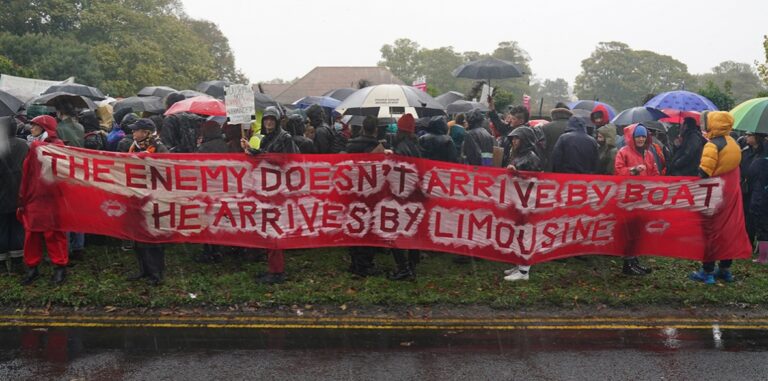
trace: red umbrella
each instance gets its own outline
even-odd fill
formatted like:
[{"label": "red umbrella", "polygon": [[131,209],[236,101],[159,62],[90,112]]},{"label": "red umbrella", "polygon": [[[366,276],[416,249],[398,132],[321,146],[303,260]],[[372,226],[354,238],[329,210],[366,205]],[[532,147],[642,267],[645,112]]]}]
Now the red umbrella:
[{"label": "red umbrella", "polygon": [[213,98],[201,96],[186,99],[173,104],[164,114],[165,116],[183,112],[188,112],[202,115],[213,116],[226,116],[227,114],[225,105],[223,101]]},{"label": "red umbrella", "polygon": [[662,109],[662,111],[670,117],[667,118],[659,119],[660,122],[664,122],[676,124],[682,124],[685,117],[689,117],[695,119],[697,125],[700,125],[700,113],[696,111],[684,111],[673,109]]}]

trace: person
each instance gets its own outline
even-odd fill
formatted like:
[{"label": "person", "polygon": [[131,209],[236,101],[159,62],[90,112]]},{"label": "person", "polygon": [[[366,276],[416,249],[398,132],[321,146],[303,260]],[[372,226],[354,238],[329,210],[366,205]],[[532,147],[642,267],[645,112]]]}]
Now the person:
[{"label": "person", "polygon": [[[24,242],[24,262],[27,268],[26,273],[21,282],[25,286],[33,283],[40,275],[38,267],[42,260],[43,252],[42,243],[45,242],[48,255],[54,267],[54,272],[50,282],[54,285],[62,285],[66,280],[66,269],[69,262],[67,236],[65,232],[57,231],[46,231],[26,230]],[[44,142],[59,145],[64,145],[63,141],[57,137],[57,121],[49,115],[40,115],[30,120],[31,139],[36,142]],[[17,217],[21,218],[28,227],[38,225],[33,221],[26,220],[30,218],[24,214],[25,205],[32,200],[20,199]],[[18,194],[28,194],[22,188]],[[56,218],[52,216],[42,216],[36,218]],[[45,198],[42,194],[37,198]]]},{"label": "person", "polygon": [[465,164],[476,166],[493,166],[493,152],[496,144],[495,140],[487,130],[483,126],[485,118],[480,110],[472,110],[466,116],[466,121],[468,125],[468,130],[464,139],[461,151],[465,159]]},{"label": "person", "polygon": [[312,105],[307,109],[306,114],[312,128],[311,132],[314,136],[313,141],[318,154],[339,153],[344,147],[344,137],[332,127],[327,124],[327,119],[324,111],[322,107],[318,105]]},{"label": "person", "polygon": [[755,240],[757,244],[758,257],[754,261],[761,264],[768,264],[768,152],[760,158],[756,158],[750,166],[750,169],[756,173],[757,177],[754,182],[749,205],[749,210],[750,218],[755,228]]},{"label": "person", "polygon": [[83,141],[85,132],[83,126],[77,121],[76,116],[77,114],[73,105],[70,102],[65,101],[57,103],[56,111],[59,122],[57,126],[57,135],[65,144],[65,145],[77,147],[83,147]]},{"label": "person", "polygon": [[467,132],[468,125],[465,114],[458,114],[453,121],[453,124],[449,123],[449,134],[455,146],[456,152],[461,152],[462,148]]},{"label": "person", "polygon": [[647,124],[657,124],[656,128],[650,128],[646,125],[649,135],[649,143],[648,147],[653,157],[660,175],[666,175],[668,172],[668,165],[670,154],[669,150],[666,145],[666,144],[661,140],[667,136],[657,129],[658,128],[663,128],[659,122],[647,122]]},{"label": "person", "polygon": [[606,175],[614,175],[615,160],[618,150],[615,145],[616,139],[616,127],[608,125],[604,125],[597,129],[596,136],[599,147],[598,152],[599,159],[597,174]]},{"label": "person", "polygon": [[[378,118],[371,116],[367,116],[364,120],[360,136],[353,138],[348,141],[343,153],[384,153],[384,147],[377,138]],[[361,246],[362,247],[350,247],[349,252],[351,263],[347,271],[357,276],[364,277],[378,275],[379,271],[375,268],[374,261],[374,248]],[[451,147],[453,147],[449,137],[445,136]]]},{"label": "person", "polygon": [[[134,281],[145,279],[148,284],[154,286],[158,286],[163,280],[165,268],[165,258],[164,245],[155,243],[135,241],[132,245],[137,258],[138,266],[138,271],[136,274],[129,276],[128,280]],[[129,125],[128,128],[132,133],[133,143],[129,148],[128,152],[133,153],[168,153],[169,151],[156,135],[156,127],[153,121],[147,118],[141,118],[134,123]]]},{"label": "person", "polygon": [[552,162],[552,170],[557,173],[593,174],[598,172],[598,163],[599,159],[598,144],[596,140],[587,134],[586,120],[577,116],[571,116],[564,134],[559,137],[554,146],[551,160]]},{"label": "person", "polygon": [[107,146],[107,133],[100,124],[97,114],[90,110],[86,110],[81,113],[79,117],[79,121],[83,127],[85,132],[83,140],[83,147],[88,149],[97,150],[106,150]]},{"label": "person", "polygon": [[116,144],[116,152],[129,152],[130,148],[134,143],[132,132],[129,127],[135,123],[140,119],[138,115],[134,113],[127,113],[121,120],[120,125],[120,129],[124,132],[123,136]]},{"label": "person", "polygon": [[228,153],[230,150],[223,136],[222,125],[225,121],[226,118],[210,116],[200,125],[200,131],[198,140],[199,144],[197,148],[197,153]]},{"label": "person", "polygon": [[458,163],[458,155],[452,140],[447,134],[448,130],[447,123],[444,116],[435,116],[430,119],[425,134],[419,137],[419,145],[422,157],[427,159],[454,163]]},{"label": "person", "polygon": [[16,211],[18,204],[18,198],[22,177],[23,162],[27,155],[29,148],[25,140],[16,137],[16,123],[11,116],[0,117],[0,143],[5,143],[0,145],[0,179],[4,179],[0,185],[0,262],[23,257],[24,227],[16,217]]},{"label": "person", "polygon": [[[607,125],[615,128],[617,127],[610,123],[610,113],[607,107],[603,104],[597,103],[590,114],[590,119],[592,123],[592,126],[588,126],[587,132],[590,136],[594,136],[596,130],[603,126]],[[617,145],[618,149],[621,147]],[[619,132],[617,129],[617,135]]]},{"label": "person", "polygon": [[[261,121],[261,127],[264,134],[261,140],[259,150],[253,150],[246,139],[241,140],[242,147],[248,155],[255,155],[263,153],[285,153],[289,154],[300,153],[290,134],[281,128],[282,113],[279,109],[273,106],[269,106],[264,110]],[[277,284],[285,282],[285,269],[284,250],[280,249],[268,249],[267,253],[268,271],[257,276],[256,281],[263,284]]]},{"label": "person", "polygon": [[[415,135],[415,120],[411,113],[406,113],[397,122],[398,130],[393,141],[393,152],[398,155],[419,158],[420,154],[418,140]],[[403,280],[411,280],[415,279],[415,266],[420,260],[420,251],[412,249],[407,250],[394,248],[391,251],[397,268],[389,277],[390,280],[398,281]]]},{"label": "person", "polygon": [[[558,104],[559,107],[552,109],[550,113],[552,121],[545,124],[541,127],[548,143],[544,153],[546,158],[551,158],[555,143],[564,134],[568,124],[568,119],[574,114],[563,104]],[[550,173],[552,170],[552,164],[551,160],[547,160],[545,171]]]},{"label": "person", "polygon": [[[702,114],[702,118],[706,120],[705,126],[709,134],[709,140],[704,146],[699,167],[701,177],[706,178],[724,175],[738,169],[741,161],[741,150],[738,144],[730,135],[735,120],[729,112],[715,111]],[[716,269],[714,261],[704,261],[700,270],[689,274],[689,279],[707,284],[715,284],[717,279],[721,279],[727,282],[734,282],[734,277],[731,271],[732,260],[726,259],[720,261]]]},{"label": "person", "polygon": [[[536,136],[532,128],[525,126],[517,128],[510,132],[509,136],[511,141],[512,151],[511,159],[506,168],[511,171],[523,171],[540,172],[543,170],[542,163],[536,152]],[[531,266],[527,265],[520,265],[504,271],[505,276],[504,280],[511,281],[528,280]]]},{"label": "person", "polygon": [[766,149],[764,141],[766,135],[759,133],[747,132],[745,140],[746,144],[741,151],[742,158],[740,163],[741,187],[745,217],[746,228],[750,242],[754,244],[755,236],[757,227],[751,216],[749,204],[751,200],[752,193],[757,187],[756,183],[760,174],[760,167],[753,165],[756,161],[766,156]]},{"label": "person", "polygon": [[669,162],[669,175],[674,176],[698,176],[700,159],[706,140],[702,135],[700,128],[696,124],[695,118],[685,117],[680,127],[680,133],[674,144],[674,150]]},{"label": "person", "polygon": [[[654,158],[650,151],[651,140],[649,136],[647,128],[642,124],[634,124],[624,128],[624,141],[628,143],[619,150],[616,156],[614,169],[615,175],[622,176],[658,176],[659,174]],[[640,264],[639,259],[635,256],[624,256],[622,272],[626,275],[639,276],[648,275],[653,270]]]},{"label": "person", "polygon": [[301,114],[295,113],[288,116],[285,127],[287,132],[291,135],[294,142],[299,150],[301,154],[315,154],[317,151],[313,140],[304,135],[306,123]]}]

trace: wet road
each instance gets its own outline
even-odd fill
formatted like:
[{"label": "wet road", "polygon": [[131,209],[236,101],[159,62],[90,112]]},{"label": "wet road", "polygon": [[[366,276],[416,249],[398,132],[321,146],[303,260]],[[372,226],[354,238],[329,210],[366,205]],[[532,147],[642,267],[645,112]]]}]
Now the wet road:
[{"label": "wet road", "polygon": [[515,379],[574,380],[768,380],[768,331],[756,329],[721,329],[715,324],[711,329],[646,328],[642,329],[583,329],[440,330],[300,329],[128,328],[0,327],[0,380],[50,379],[121,380],[305,379],[376,380],[507,380]]}]

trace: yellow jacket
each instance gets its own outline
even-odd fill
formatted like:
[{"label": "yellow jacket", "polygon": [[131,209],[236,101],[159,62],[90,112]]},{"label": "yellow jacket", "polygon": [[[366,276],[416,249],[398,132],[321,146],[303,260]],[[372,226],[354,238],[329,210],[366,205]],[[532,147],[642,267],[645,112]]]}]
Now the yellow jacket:
[{"label": "yellow jacket", "polygon": [[739,146],[735,140],[730,136],[734,121],[733,116],[728,112],[716,111],[707,114],[707,128],[709,132],[709,140],[704,146],[700,163],[700,170],[710,177],[724,174],[738,168],[741,160],[741,151]]}]

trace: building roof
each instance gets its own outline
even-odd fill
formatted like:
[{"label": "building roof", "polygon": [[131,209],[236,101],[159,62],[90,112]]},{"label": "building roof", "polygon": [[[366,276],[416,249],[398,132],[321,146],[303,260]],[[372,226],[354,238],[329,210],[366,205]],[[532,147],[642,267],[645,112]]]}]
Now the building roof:
[{"label": "building roof", "polygon": [[[278,84],[273,84],[261,83],[261,87],[264,93],[272,97],[273,99],[292,86],[290,83]],[[259,91],[258,85],[253,85],[252,87],[254,91]]]},{"label": "building roof", "polygon": [[[279,91],[279,87],[269,90],[263,85],[264,90],[276,100],[282,103],[291,103],[306,96],[319,96],[331,90],[339,88],[357,88],[359,80],[368,80],[372,85],[385,84],[396,84],[403,85],[404,83],[390,72],[387,68],[374,66],[372,67],[316,67],[304,76],[296,81],[278,94],[273,94],[269,93],[270,90]],[[268,86],[277,86],[275,85],[265,85]]]}]

